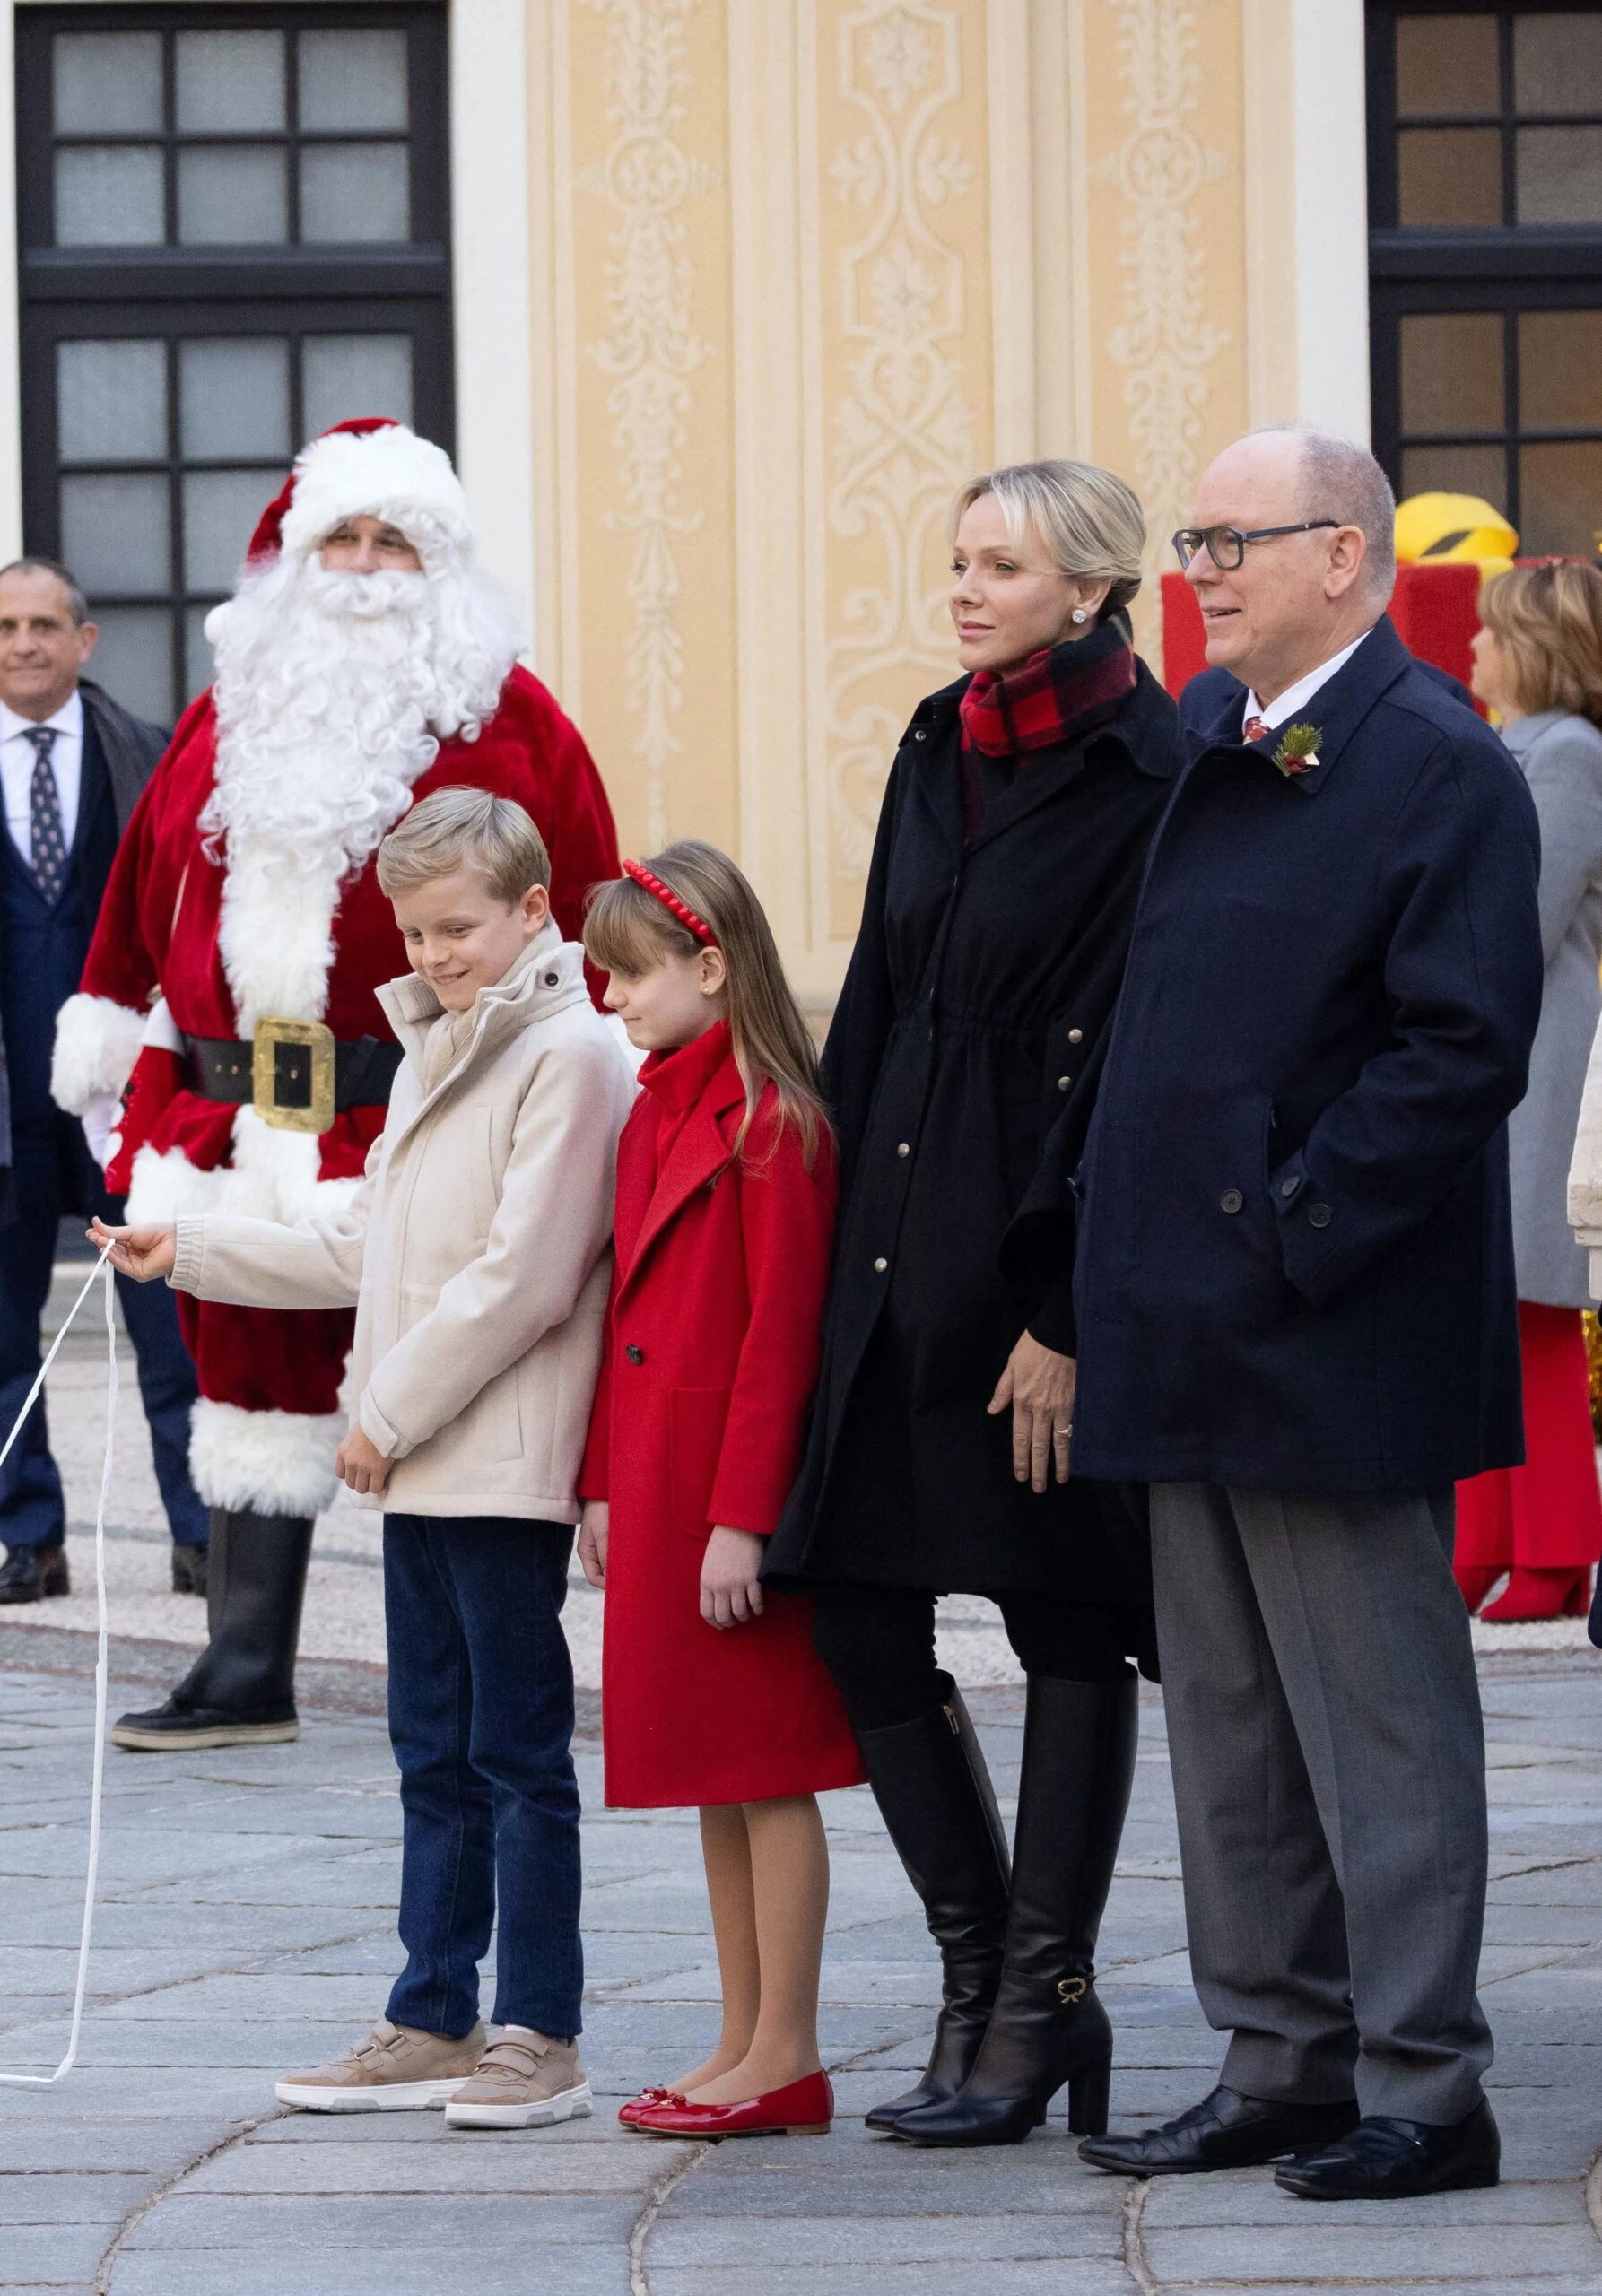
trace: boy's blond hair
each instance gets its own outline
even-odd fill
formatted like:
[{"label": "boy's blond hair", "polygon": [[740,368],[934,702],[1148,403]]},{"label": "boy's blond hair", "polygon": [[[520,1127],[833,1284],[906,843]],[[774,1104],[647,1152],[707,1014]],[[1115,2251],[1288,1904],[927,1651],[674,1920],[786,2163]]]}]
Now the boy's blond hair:
[{"label": "boy's blond hair", "polygon": [[377,857],[377,875],[381,891],[388,898],[418,884],[448,875],[465,866],[477,870],[498,900],[515,905],[531,887],[549,888],[551,869],[547,848],[533,820],[518,803],[472,787],[442,787],[417,804],[379,843]]}]

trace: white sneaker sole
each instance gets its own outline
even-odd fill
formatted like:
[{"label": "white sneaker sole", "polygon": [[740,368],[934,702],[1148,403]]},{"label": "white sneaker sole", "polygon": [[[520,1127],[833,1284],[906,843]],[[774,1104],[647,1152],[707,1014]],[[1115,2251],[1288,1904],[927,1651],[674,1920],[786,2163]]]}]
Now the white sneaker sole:
[{"label": "white sneaker sole", "polygon": [[590,2115],[594,2107],[588,2081],[553,2096],[527,2103],[451,2102],[446,2106],[445,2119],[448,2126],[488,2129],[518,2129],[532,2126],[547,2126]]},{"label": "white sneaker sole", "polygon": [[309,2111],[337,2113],[431,2109],[442,2106],[471,2077],[464,2074],[457,2079],[366,2085],[359,2087],[312,2085],[286,2081],[275,2084],[274,2095],[280,2104]]}]

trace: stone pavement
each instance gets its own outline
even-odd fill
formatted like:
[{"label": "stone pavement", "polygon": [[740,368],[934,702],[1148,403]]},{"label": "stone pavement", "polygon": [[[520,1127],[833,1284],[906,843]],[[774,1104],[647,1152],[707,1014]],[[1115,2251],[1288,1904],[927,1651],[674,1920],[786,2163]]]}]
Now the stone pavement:
[{"label": "stone pavement", "polygon": [[[595,2118],[553,2134],[466,2135],[431,2114],[331,2118],[281,2115],[271,2098],[274,2074],[318,2061],[379,2012],[392,1968],[398,1808],[383,1726],[374,1712],[313,1713],[299,1746],[195,1756],[111,1757],[91,1996],[80,2067],[54,2091],[0,2090],[0,2284],[126,2296],[855,2296],[866,2278],[883,2296],[934,2296],[981,2274],[987,2296],[1110,2296],[1185,2290],[1473,2290],[1489,2296],[1596,2296],[1602,2268],[1585,2187],[1602,2124],[1602,1669],[1530,1657],[1500,1662],[1488,1678],[1495,1882],[1484,1979],[1499,2047],[1493,2096],[1506,2136],[1508,2180],[1498,2191],[1380,2208],[1294,2204],[1257,2171],[1141,2187],[1082,2168],[1059,2118],[1015,2150],[932,2155],[866,2135],[860,2114],[921,2060],[932,2022],[936,1971],[919,1919],[864,1790],[827,1797],[835,1870],[823,2033],[842,2115],[830,2137],[680,2147],[623,2134],[611,2117],[623,2094],[680,2066],[710,2038],[716,1987],[692,1818],[600,1810],[593,1699],[584,1699],[580,1760],[586,1802],[587,2061],[598,2097]],[[91,1695],[78,1638],[8,1633],[0,1644],[0,2055],[8,2069],[49,2069],[65,2039],[82,1886]],[[1188,1990],[1160,1700],[1147,1693],[1137,1792],[1103,1938],[1104,1988],[1119,2037],[1113,2106],[1119,2125],[1168,2112],[1204,2091],[1218,2055]],[[973,1698],[1004,1796],[1015,1783],[1021,1700],[1005,1687]],[[348,1668],[346,1707],[373,1706],[375,1677]]]}]

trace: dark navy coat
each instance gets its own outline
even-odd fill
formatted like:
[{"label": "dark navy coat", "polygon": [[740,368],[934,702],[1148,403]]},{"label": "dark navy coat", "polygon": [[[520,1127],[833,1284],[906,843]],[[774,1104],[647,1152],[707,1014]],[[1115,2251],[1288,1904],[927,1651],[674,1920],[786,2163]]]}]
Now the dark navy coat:
[{"label": "dark navy coat", "polygon": [[1281,735],[1241,745],[1241,689],[1232,681],[1220,715],[1197,717],[1220,683],[1197,679],[1182,712],[1191,760],[1154,844],[1083,1172],[1075,1288],[1080,1355],[1074,1464],[1084,1474],[1316,1492],[1430,1489],[1523,1457],[1505,1119],[1522,1095],[1542,989],[1537,817],[1522,777],[1498,738],[1412,662],[1387,618],[1298,716],[1319,731],[1317,767],[1288,779],[1271,762]]}]

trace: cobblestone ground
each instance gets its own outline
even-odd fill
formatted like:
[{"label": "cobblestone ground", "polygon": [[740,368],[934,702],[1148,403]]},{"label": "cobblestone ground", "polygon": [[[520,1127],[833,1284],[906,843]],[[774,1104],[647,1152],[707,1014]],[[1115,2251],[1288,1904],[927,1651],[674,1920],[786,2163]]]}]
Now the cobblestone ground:
[{"label": "cobblestone ground", "polygon": [[[944,2292],[980,2279],[988,2296],[1203,2290],[1415,2289],[1558,2296],[1602,2289],[1602,2253],[1586,2202],[1602,2118],[1602,1669],[1580,1649],[1493,1650],[1483,1660],[1492,1754],[1493,1886],[1482,1982],[1499,2043],[1492,2096],[1504,2132],[1507,2181],[1495,2192],[1389,2206],[1318,2208],[1287,2200],[1258,2171],[1139,2187],[1083,2169],[1059,2118],[1014,2150],[923,2154],[866,2135],[861,2113],[922,2060],[933,2018],[936,1973],[906,1884],[864,1791],[827,1797],[834,1874],[823,2035],[841,2109],[831,2136],[690,2147],[625,2135],[612,2117],[622,2096],[680,2067],[710,2036],[716,1987],[692,1820],[601,1811],[593,1693],[581,1698],[580,1766],[587,1805],[587,2060],[598,2100],[595,2118],[553,2134],[448,2133],[437,2114],[330,2118],[281,2115],[271,2081],[328,2055],[380,2011],[392,1969],[398,1813],[369,1624],[355,1657],[334,1649],[305,1670],[309,1722],[300,1745],[191,1757],[109,1757],[100,1914],[81,2066],[53,2091],[0,2088],[0,2288],[48,2287],[105,2296],[847,2296]],[[48,2070],[65,2042],[81,1905],[92,1704],[78,1596],[0,1623],[0,2063]],[[1136,1795],[1103,1936],[1104,1990],[1119,2034],[1114,2124],[1138,2125],[1201,2094],[1219,2056],[1189,1992],[1160,1699],[1147,1693]],[[135,1413],[121,1435],[114,1591],[116,1701],[161,1681],[199,1623],[131,1636],[135,1599],[158,1604],[162,1552]],[[1015,1784],[1022,1704],[988,1618],[974,1605],[947,1620],[946,1648],[969,1682],[1004,1798]],[[98,1469],[98,1374],[74,1339],[57,1403],[77,1521]],[[355,1523],[345,1563],[372,1614],[370,1526]]]}]

